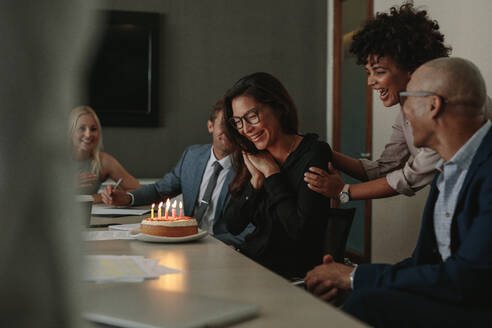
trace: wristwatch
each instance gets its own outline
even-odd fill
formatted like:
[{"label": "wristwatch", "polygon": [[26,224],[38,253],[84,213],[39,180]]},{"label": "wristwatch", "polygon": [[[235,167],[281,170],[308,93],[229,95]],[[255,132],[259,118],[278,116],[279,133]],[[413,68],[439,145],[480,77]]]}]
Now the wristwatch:
[{"label": "wristwatch", "polygon": [[338,197],[340,202],[342,203],[346,203],[350,200],[349,189],[350,185],[349,184],[345,184],[342,190],[339,194]]}]

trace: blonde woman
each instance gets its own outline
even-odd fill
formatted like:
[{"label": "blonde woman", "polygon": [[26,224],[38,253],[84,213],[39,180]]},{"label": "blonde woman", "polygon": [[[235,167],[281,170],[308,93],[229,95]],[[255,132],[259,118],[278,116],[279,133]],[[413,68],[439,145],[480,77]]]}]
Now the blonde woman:
[{"label": "blonde woman", "polygon": [[77,184],[80,190],[79,192],[85,194],[91,194],[94,199],[94,203],[102,203],[101,195],[97,193],[101,183],[111,178],[114,182],[122,178],[120,189],[127,191],[142,187],[135,178],[125,170],[123,166],[111,155],[102,151],[102,131],[100,122],[94,110],[88,106],[80,106],[73,109],[70,115],[69,126],[72,145],[72,154],[74,159],[77,163],[78,171]]}]

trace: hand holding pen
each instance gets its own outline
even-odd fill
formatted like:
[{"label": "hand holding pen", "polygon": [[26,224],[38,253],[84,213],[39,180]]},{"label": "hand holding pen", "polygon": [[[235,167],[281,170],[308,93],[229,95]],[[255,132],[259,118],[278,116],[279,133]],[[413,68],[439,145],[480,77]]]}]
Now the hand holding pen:
[{"label": "hand holding pen", "polygon": [[106,205],[119,206],[123,206],[130,205],[131,201],[131,197],[124,191],[118,188],[123,179],[121,177],[115,185],[108,185],[104,190],[101,195],[102,196],[102,200]]},{"label": "hand holding pen", "polygon": [[120,178],[113,187],[112,190],[113,191],[117,189],[123,180],[123,178]]}]

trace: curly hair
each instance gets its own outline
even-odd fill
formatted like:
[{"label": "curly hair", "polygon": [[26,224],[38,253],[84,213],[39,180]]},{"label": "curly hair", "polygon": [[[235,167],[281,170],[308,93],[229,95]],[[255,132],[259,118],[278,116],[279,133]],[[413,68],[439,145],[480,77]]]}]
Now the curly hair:
[{"label": "curly hair", "polygon": [[425,10],[416,10],[411,3],[405,3],[399,9],[396,7],[391,7],[389,13],[382,13],[378,12],[374,18],[369,20],[353,37],[353,42],[350,48],[350,52],[356,56],[358,65],[366,65],[369,57],[373,55],[380,56],[390,56],[402,68],[410,72],[412,72],[421,65],[430,60],[441,57],[448,57],[452,49],[444,44],[444,36],[439,30],[438,22],[430,19]]}]

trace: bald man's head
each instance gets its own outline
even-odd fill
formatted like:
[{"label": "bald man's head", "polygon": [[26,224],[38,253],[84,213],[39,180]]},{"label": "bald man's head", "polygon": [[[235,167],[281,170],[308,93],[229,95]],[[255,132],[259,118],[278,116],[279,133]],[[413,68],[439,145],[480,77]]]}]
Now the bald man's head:
[{"label": "bald man's head", "polygon": [[403,92],[400,99],[405,117],[412,127],[415,147],[428,147],[437,151],[445,159],[456,151],[455,146],[465,142],[485,121],[483,106],[487,97],[484,79],[476,66],[468,60],[457,58],[439,58],[426,63],[417,69],[412,75],[407,87],[407,91]]},{"label": "bald man's head", "polygon": [[440,58],[427,62],[416,70],[412,76],[407,88],[408,90],[429,91],[434,92],[448,101],[447,107],[458,110],[467,115],[475,115],[483,113],[483,106],[486,100],[486,88],[484,80],[478,68],[471,62],[465,59],[454,57],[448,58]]}]

